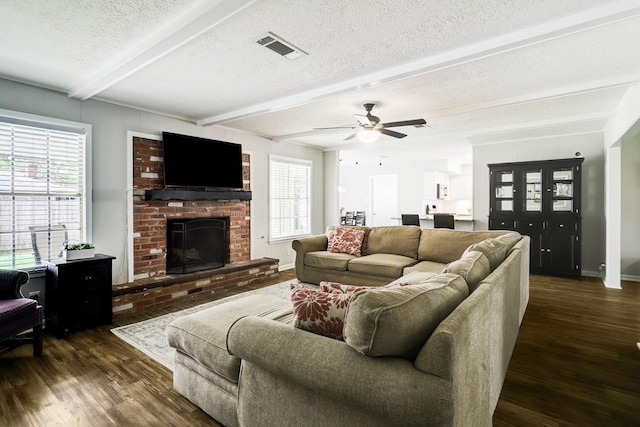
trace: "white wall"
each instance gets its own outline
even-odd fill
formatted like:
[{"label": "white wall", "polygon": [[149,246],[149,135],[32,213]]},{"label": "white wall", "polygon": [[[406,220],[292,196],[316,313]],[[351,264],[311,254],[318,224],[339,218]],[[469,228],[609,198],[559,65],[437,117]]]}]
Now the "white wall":
[{"label": "white wall", "polygon": [[[604,135],[604,144],[606,155],[606,268],[605,283],[607,287],[619,288],[621,276],[621,260],[626,256],[622,252],[622,241],[626,231],[622,229],[622,189],[623,185],[622,178],[622,148],[623,142],[635,141],[640,133],[640,83],[629,89],[618,106],[616,115],[606,125]],[[624,215],[632,214],[625,211]]]},{"label": "white wall", "polygon": [[576,152],[581,152],[580,157],[585,157],[582,173],[582,262],[583,274],[597,275],[599,264],[605,260],[604,169],[603,134],[585,134],[532,140],[474,146],[473,156],[474,161],[473,184],[474,188],[473,209],[476,229],[488,229],[489,201],[489,173],[488,164],[498,163],[571,158],[576,157]]},{"label": "white wall", "polygon": [[[369,196],[370,177],[382,175],[398,175],[398,215],[405,213],[423,214],[423,173],[431,171],[447,171],[451,164],[445,159],[432,159],[418,153],[414,153],[410,156],[401,156],[390,158],[383,158],[363,155],[359,157],[352,154],[341,158],[339,171],[340,175],[339,184],[345,191],[339,195],[340,205],[350,211],[366,210],[369,216],[370,203]],[[335,224],[338,219],[337,212],[333,223]]]},{"label": "white wall", "polygon": [[253,214],[251,235],[254,251],[252,258],[268,257],[280,259],[280,265],[290,265],[294,263],[290,242],[268,244],[268,153],[311,160],[313,180],[312,205],[314,212],[321,212],[313,217],[312,229],[316,232],[323,230],[323,156],[320,150],[284,142],[274,142],[263,138],[218,127],[199,127],[189,122],[94,100],[81,101],[69,98],[63,93],[0,79],[0,108],[10,110],[86,123],[93,125],[92,178],[93,189],[92,196],[92,238],[99,252],[116,256],[114,263],[114,283],[127,282],[127,241],[129,231],[127,225],[127,200],[131,195],[131,189],[127,187],[127,132],[132,131],[153,134],[169,131],[239,143],[243,144],[243,150],[252,153],[252,189],[253,193],[252,210]]},{"label": "white wall", "polygon": [[324,199],[324,222],[322,230],[314,230],[313,234],[322,234],[328,225],[337,224],[339,220],[339,215],[340,199],[338,190],[339,186],[339,151],[328,151],[324,153],[324,183],[323,187]]},{"label": "white wall", "polygon": [[[621,227],[622,231],[620,249],[621,254],[620,271],[622,279],[640,281],[640,154],[640,129],[630,131],[628,136],[624,138],[621,144]],[[640,128],[640,124],[635,127]]]}]

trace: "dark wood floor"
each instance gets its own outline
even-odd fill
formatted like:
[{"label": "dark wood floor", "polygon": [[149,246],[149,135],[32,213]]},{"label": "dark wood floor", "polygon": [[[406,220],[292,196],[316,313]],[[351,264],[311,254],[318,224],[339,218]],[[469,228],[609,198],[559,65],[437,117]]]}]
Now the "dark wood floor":
[{"label": "dark wood floor", "polygon": [[[622,289],[606,289],[599,279],[587,278],[577,281],[532,275],[530,300],[494,418],[494,426],[640,426],[640,353],[635,345],[640,338],[640,283],[625,282]],[[30,346],[24,346],[0,356],[0,426],[219,426],[216,422],[172,389],[172,372],[113,335],[109,328],[154,317],[171,311],[165,309],[119,321],[115,325],[74,333],[64,340],[45,335],[44,352],[42,358],[32,358]],[[293,271],[287,271],[263,285],[276,283],[293,277]],[[194,303],[184,303],[171,310],[189,308]]]},{"label": "dark wood floor", "polygon": [[640,283],[623,282],[622,289],[606,289],[599,279],[587,278],[577,281],[541,276],[532,276],[529,304],[520,331],[494,418],[494,426],[640,426],[640,352],[636,344],[640,339]]}]

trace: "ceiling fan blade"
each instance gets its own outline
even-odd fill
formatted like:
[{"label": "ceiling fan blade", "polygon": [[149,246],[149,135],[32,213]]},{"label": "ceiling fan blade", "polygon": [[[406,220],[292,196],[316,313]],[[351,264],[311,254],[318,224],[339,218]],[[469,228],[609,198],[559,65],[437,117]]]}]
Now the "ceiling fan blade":
[{"label": "ceiling fan blade", "polygon": [[358,132],[354,133],[344,139],[346,142],[346,140],[350,140],[354,138],[357,134],[357,133]]},{"label": "ceiling fan blade", "polygon": [[406,134],[401,133],[397,132],[384,128],[380,129],[379,128],[379,132],[383,134],[397,138],[403,138],[407,136]]},{"label": "ceiling fan blade", "polygon": [[413,120],[410,120],[393,122],[385,123],[381,124],[386,128],[392,127],[409,126],[419,126],[426,125],[426,121],[423,119],[417,119]]},{"label": "ceiling fan blade", "polygon": [[311,128],[314,130],[323,130],[340,129],[357,129],[360,127],[356,126],[342,126],[340,127],[327,127]]},{"label": "ceiling fan blade", "polygon": [[362,126],[372,126],[373,124],[369,118],[368,116],[364,115],[353,114],[359,124]]}]

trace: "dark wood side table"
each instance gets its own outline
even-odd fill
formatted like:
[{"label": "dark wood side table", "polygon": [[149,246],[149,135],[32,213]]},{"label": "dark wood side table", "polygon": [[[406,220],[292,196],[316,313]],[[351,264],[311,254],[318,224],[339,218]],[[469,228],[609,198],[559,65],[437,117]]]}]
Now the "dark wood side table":
[{"label": "dark wood side table", "polygon": [[60,338],[75,330],[81,330],[112,322],[112,261],[115,257],[96,253],[95,257],[70,261],[60,259],[47,264],[45,288],[46,297],[45,314],[45,330]]}]

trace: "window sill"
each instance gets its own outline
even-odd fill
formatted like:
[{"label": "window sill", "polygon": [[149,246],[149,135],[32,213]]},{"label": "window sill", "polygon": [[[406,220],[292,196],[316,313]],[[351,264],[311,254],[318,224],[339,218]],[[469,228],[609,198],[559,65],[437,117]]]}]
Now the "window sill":
[{"label": "window sill", "polygon": [[22,269],[28,273],[30,278],[41,278],[45,277],[46,273],[46,267],[42,266]]},{"label": "window sill", "polygon": [[304,235],[289,236],[281,238],[275,239],[270,239],[268,243],[271,244],[278,244],[291,242],[294,240],[303,238],[310,237],[313,235],[311,234],[302,234]]}]

